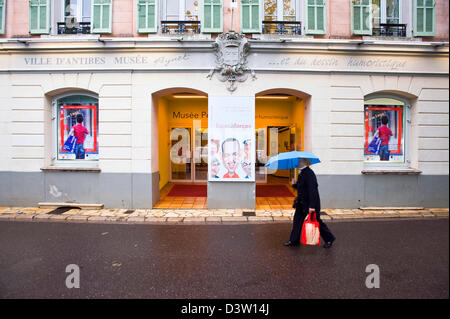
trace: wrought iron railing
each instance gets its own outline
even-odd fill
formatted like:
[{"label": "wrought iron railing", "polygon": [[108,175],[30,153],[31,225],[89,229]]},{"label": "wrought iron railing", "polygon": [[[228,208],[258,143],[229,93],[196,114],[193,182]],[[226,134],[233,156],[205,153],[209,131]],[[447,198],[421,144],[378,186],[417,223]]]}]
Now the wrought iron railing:
[{"label": "wrought iron railing", "polygon": [[91,23],[89,22],[79,22],[75,23],[72,25],[68,25],[64,22],[58,22],[57,25],[58,30],[58,34],[90,34],[91,32]]},{"label": "wrought iron railing", "polygon": [[261,23],[263,23],[262,28],[262,33],[265,34],[269,34],[290,35],[301,35],[301,22],[299,21],[275,21],[265,20]]},{"label": "wrought iron railing", "polygon": [[380,24],[378,28],[373,28],[373,35],[376,36],[380,36],[399,37],[406,37],[406,29],[407,25],[405,24]]},{"label": "wrought iron railing", "polygon": [[161,32],[167,34],[199,34],[200,32],[200,21],[194,20],[184,20],[174,21],[168,20],[164,20],[162,21],[161,22]]}]

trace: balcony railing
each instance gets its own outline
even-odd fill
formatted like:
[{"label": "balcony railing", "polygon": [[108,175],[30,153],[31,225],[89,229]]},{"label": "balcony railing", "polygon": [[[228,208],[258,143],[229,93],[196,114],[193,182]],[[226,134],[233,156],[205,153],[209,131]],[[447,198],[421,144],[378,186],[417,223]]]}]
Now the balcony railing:
[{"label": "balcony railing", "polygon": [[406,24],[381,24],[380,23],[379,28],[373,28],[373,35],[376,36],[398,37],[406,37]]},{"label": "balcony railing", "polygon": [[263,34],[269,34],[290,35],[301,35],[301,22],[299,21],[275,21],[265,20],[263,21],[262,30]]},{"label": "balcony railing", "polygon": [[181,20],[177,21],[171,20],[165,20],[161,21],[161,27],[162,33],[169,34],[199,34],[200,32],[200,21],[194,20]]},{"label": "balcony railing", "polygon": [[73,24],[75,25],[71,26],[67,26],[65,22],[58,22],[57,25],[58,30],[58,34],[90,34],[91,32],[91,23],[89,22],[78,22]]}]

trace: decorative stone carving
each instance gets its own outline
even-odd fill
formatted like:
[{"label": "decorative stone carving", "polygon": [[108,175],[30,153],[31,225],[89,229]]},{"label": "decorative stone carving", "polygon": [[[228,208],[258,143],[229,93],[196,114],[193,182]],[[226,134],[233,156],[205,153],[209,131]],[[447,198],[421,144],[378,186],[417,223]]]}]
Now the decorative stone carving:
[{"label": "decorative stone carving", "polygon": [[256,80],[255,72],[247,68],[246,64],[247,62],[247,57],[250,46],[247,39],[243,34],[239,34],[233,31],[228,32],[218,36],[213,46],[215,50],[216,60],[216,67],[210,71],[206,77],[211,79],[216,71],[217,73],[217,78],[223,82],[227,82],[227,89],[231,92],[235,91],[237,82],[243,82],[247,80],[249,73],[251,74],[253,80]]}]

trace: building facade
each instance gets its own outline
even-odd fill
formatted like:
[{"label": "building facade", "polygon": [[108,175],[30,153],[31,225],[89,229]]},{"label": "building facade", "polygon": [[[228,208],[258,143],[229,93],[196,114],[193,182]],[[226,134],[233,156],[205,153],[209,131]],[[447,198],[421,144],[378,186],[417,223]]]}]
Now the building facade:
[{"label": "building facade", "polygon": [[[308,150],[319,156],[321,162],[313,167],[318,177],[323,208],[389,207],[448,207],[449,155],[448,0],[239,0],[109,0],[0,0],[0,206],[35,206],[43,202],[101,204],[108,208],[157,208],[161,190],[169,183],[206,184],[208,208],[255,208],[256,184],[270,182],[269,175],[291,181],[293,172],[269,170],[263,166],[272,155],[291,150]],[[224,146],[208,138],[212,97],[249,97],[252,120],[253,179],[233,182],[211,180],[211,152],[224,153]],[[84,155],[67,151],[67,140],[77,123],[77,114],[82,114],[82,124],[88,131],[84,141]],[[392,134],[384,148],[387,152],[371,151],[371,143],[385,120]]]}]

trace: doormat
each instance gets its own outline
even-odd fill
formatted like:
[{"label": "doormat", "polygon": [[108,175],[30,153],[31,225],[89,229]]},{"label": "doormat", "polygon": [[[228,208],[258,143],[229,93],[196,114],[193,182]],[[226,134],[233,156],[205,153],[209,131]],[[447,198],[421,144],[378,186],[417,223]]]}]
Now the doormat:
[{"label": "doormat", "polygon": [[256,188],[256,197],[295,197],[295,195],[284,185],[258,185],[257,183]]},{"label": "doormat", "polygon": [[175,184],[170,191],[167,196],[182,197],[207,197],[207,185],[189,185]]}]

